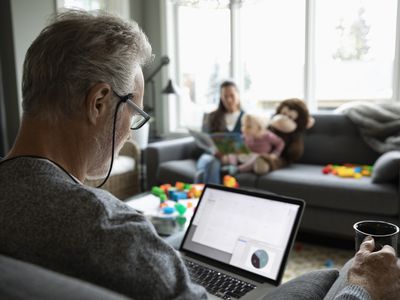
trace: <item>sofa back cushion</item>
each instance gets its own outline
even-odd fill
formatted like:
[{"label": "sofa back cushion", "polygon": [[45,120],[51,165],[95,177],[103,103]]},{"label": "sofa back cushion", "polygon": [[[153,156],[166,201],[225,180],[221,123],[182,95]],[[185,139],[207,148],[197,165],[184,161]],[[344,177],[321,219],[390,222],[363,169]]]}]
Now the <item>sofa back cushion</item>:
[{"label": "sofa back cushion", "polygon": [[363,140],[357,127],[345,116],[341,114],[328,113],[322,114],[313,114],[315,121],[315,125],[307,131],[304,142],[304,153],[299,162],[303,163],[324,165],[329,163],[338,164],[348,163],[363,164],[368,164],[372,165],[379,156],[379,154],[370,148]]}]

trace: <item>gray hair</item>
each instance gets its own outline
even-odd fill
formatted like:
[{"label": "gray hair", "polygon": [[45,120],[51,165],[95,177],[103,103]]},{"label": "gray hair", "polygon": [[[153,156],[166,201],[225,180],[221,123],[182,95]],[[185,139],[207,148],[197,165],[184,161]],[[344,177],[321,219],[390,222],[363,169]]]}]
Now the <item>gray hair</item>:
[{"label": "gray hair", "polygon": [[82,11],[72,10],[57,15],[52,23],[44,28],[29,48],[24,61],[22,87],[23,101],[22,105],[24,114],[26,114],[48,118],[50,113],[72,117],[80,111],[83,104],[83,100],[91,86],[99,82],[108,83],[120,96],[134,91],[134,79],[138,66],[143,66],[152,59],[151,47],[145,35],[136,23],[132,21],[128,22],[114,16],[100,12],[96,15]]}]

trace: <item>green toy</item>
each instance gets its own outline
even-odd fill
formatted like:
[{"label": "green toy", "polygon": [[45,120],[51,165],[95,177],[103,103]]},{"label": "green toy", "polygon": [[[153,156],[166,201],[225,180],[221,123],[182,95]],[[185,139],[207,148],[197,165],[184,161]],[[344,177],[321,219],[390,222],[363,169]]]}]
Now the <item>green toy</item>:
[{"label": "green toy", "polygon": [[181,226],[183,226],[185,224],[187,219],[186,218],[184,215],[187,209],[186,206],[180,203],[176,203],[175,206],[175,208],[179,215],[176,218],[176,222]]}]

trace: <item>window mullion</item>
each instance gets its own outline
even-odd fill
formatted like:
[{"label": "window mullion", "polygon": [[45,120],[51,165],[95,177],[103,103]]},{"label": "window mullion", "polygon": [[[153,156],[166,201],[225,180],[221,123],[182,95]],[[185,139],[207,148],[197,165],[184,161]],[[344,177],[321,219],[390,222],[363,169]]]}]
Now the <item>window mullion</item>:
[{"label": "window mullion", "polygon": [[316,76],[315,71],[316,70],[315,65],[315,10],[316,0],[306,0],[306,4],[305,37],[305,55],[304,78],[304,97],[311,112],[315,112],[318,108],[317,101],[315,95]]},{"label": "window mullion", "polygon": [[230,26],[231,44],[230,42],[231,50],[231,64],[230,73],[231,77],[235,80],[240,87],[242,87],[241,77],[241,67],[240,60],[241,56],[240,39],[240,3],[236,0],[231,0],[230,5]]}]

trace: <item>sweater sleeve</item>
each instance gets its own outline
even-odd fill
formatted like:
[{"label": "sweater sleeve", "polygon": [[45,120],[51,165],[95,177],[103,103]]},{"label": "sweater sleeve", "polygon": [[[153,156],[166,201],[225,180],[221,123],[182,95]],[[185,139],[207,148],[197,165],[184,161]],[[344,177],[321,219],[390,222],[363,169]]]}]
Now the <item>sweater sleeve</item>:
[{"label": "sweater sleeve", "polygon": [[333,299],[336,300],[372,300],[372,299],[367,291],[363,288],[359,286],[355,285],[348,285]]},{"label": "sweater sleeve", "polygon": [[91,272],[90,277],[95,283],[136,299],[207,299],[206,292],[203,288],[191,282],[188,272],[178,252],[157,235],[153,226],[145,217],[122,203],[104,210],[99,222],[93,226],[90,236],[96,238],[88,242],[90,255],[87,263]]},{"label": "sweater sleeve", "polygon": [[271,153],[276,155],[279,156],[280,156],[285,146],[285,144],[283,140],[278,136],[272,132],[271,131],[267,131],[267,133],[266,137],[273,147],[273,151]]},{"label": "sweater sleeve", "polygon": [[244,142],[247,147],[251,149],[251,145],[252,146],[254,141],[253,137],[245,134],[242,134],[242,137]]}]

